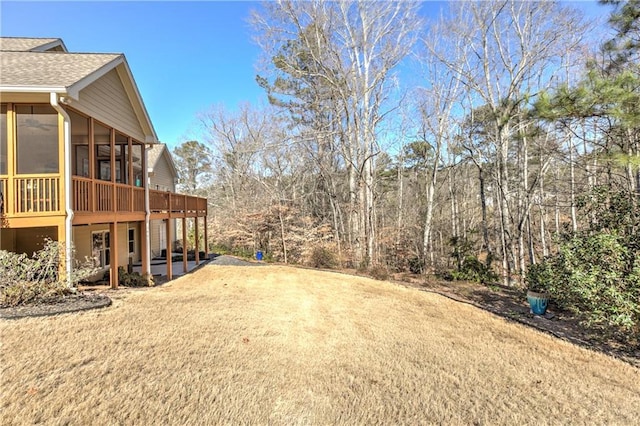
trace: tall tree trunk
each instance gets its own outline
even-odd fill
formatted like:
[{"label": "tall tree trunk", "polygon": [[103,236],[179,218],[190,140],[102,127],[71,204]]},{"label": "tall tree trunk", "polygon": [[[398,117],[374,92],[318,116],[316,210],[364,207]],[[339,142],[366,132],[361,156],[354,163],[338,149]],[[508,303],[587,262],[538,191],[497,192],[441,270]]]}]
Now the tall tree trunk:
[{"label": "tall tree trunk", "polygon": [[[559,169],[560,168],[556,167],[555,182],[556,180],[555,189],[555,197],[554,214],[555,232],[556,236],[560,234],[560,208],[559,191],[558,184],[560,181],[560,176]],[[559,241],[555,240],[557,241],[556,245],[559,249]]]},{"label": "tall tree trunk", "polygon": [[[440,161],[440,153],[438,148],[435,153],[434,160],[432,165],[431,172],[427,179],[426,186],[426,207],[423,238],[423,254],[425,262],[429,259],[430,266],[434,267],[434,257],[432,241],[432,224],[433,220],[434,198],[435,191],[438,172],[438,165]],[[442,143],[437,143],[436,147],[440,147]]]},{"label": "tall tree trunk", "polygon": [[518,245],[519,267],[517,272],[523,277],[526,271],[525,252],[525,235],[527,232],[527,228],[529,228],[529,252],[530,264],[533,251],[531,247],[533,243],[531,236],[529,221],[529,184],[528,151],[528,138],[526,134],[526,124],[522,133],[520,150],[520,158],[522,174],[520,179],[521,183],[518,193],[518,210],[517,214],[518,222]]},{"label": "tall tree trunk", "polygon": [[450,202],[451,228],[451,237],[459,237],[458,222],[458,214],[456,206],[453,173],[453,168],[451,167],[448,174],[448,187]]},{"label": "tall tree trunk", "polygon": [[567,133],[568,140],[569,144],[569,155],[570,177],[570,199],[571,221],[573,233],[577,231],[577,216],[575,198],[576,194],[575,183],[575,172],[574,149],[574,144],[573,139],[571,135]]},{"label": "tall tree trunk", "polygon": [[[396,232],[395,244],[397,248],[401,242],[403,227],[403,221],[404,199],[404,157],[400,156],[397,169],[398,170],[397,177],[398,182],[397,201],[397,209]],[[405,147],[401,147],[401,151],[402,153]]]},{"label": "tall tree trunk", "polygon": [[484,169],[482,166],[478,166],[478,177],[480,189],[481,214],[482,218],[482,227],[484,247],[488,254],[488,257],[492,256],[491,242],[489,236],[489,230],[487,212],[486,187]]},{"label": "tall tree trunk", "polygon": [[375,265],[378,261],[375,250],[375,221],[374,186],[374,174],[373,159],[370,155],[365,164],[365,217],[365,236],[367,244],[367,249],[366,256],[368,265]]},{"label": "tall tree trunk", "polygon": [[283,253],[284,263],[287,264],[288,262],[288,253],[286,240],[286,236],[284,220],[282,213],[282,205],[280,205],[278,209],[278,216],[280,224],[280,230]]},{"label": "tall tree trunk", "polygon": [[[545,197],[546,197],[544,183],[544,174],[541,174],[539,182],[539,190],[538,205],[539,213],[540,239],[542,247],[543,257],[547,257],[549,254],[549,250],[547,245],[546,236],[546,228],[545,221],[546,223],[547,212],[544,207]],[[540,154],[540,164],[542,164],[542,157]]]},{"label": "tall tree trunk", "polygon": [[504,284],[508,286],[512,284],[513,265],[515,260],[515,249],[513,243],[513,234],[511,231],[509,203],[509,179],[508,172],[509,130],[507,125],[502,125],[498,121],[497,125],[499,129],[497,137],[498,143],[498,167],[497,182],[499,194],[500,217],[501,223],[503,254],[503,276]]}]

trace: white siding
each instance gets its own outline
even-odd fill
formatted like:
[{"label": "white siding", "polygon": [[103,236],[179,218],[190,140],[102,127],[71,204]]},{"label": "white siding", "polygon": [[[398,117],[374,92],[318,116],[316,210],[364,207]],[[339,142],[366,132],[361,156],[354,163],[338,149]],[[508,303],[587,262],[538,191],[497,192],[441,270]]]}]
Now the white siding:
[{"label": "white siding", "polygon": [[[153,258],[161,256],[161,251],[166,248],[166,223],[162,220],[150,220],[150,235],[151,257]],[[176,219],[170,219],[171,223],[171,231],[172,241],[176,240]],[[172,249],[172,244],[169,244],[169,248]]]},{"label": "white siding", "polygon": [[164,153],[162,154],[153,169],[153,176],[150,177],[150,189],[165,191],[175,192],[175,176],[172,169],[169,164]]},{"label": "white siding", "polygon": [[135,113],[122,83],[118,75],[117,71],[113,69],[88,87],[79,92],[79,101],[72,102],[71,106],[120,131],[140,141],[145,141],[145,135],[138,121]]},{"label": "white siding", "polygon": [[[155,190],[175,192],[175,176],[172,169],[167,160],[164,152],[158,159],[156,163],[153,167],[153,176],[149,177],[150,183],[149,188]],[[161,250],[166,248],[166,244],[162,240],[162,235],[166,235],[165,227],[166,223],[160,220],[153,220],[150,225],[150,241],[152,257],[157,257],[161,255]],[[176,235],[176,220],[171,218],[171,240],[169,244],[169,248],[173,248],[173,242],[179,239]]]},{"label": "white siding", "polygon": [[160,256],[161,252],[164,243],[162,240],[162,231],[165,227],[165,223],[161,220],[150,220],[150,243],[151,255],[152,259]]}]

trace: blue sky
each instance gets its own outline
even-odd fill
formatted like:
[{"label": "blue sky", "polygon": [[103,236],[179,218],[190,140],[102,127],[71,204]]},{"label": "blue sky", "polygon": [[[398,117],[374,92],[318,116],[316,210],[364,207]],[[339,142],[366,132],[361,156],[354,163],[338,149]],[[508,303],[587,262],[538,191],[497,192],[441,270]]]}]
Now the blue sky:
[{"label": "blue sky", "polygon": [[[0,32],[1,36],[61,37],[70,51],[87,52],[124,53],[134,76],[160,140],[173,147],[193,136],[196,125],[196,116],[215,104],[222,104],[231,110],[241,102],[257,103],[265,99],[264,92],[255,84],[256,65],[260,52],[251,37],[251,30],[247,21],[251,9],[259,7],[258,3],[246,1],[207,1],[185,2],[151,1],[135,2],[21,2],[0,0]],[[607,10],[591,2],[582,2],[577,5],[585,9],[589,15],[596,16]],[[440,8],[439,2],[427,2],[424,9],[426,13],[432,13]]]},{"label": "blue sky", "polygon": [[257,3],[247,2],[10,2],[2,0],[0,4],[0,33],[4,36],[61,37],[70,51],[124,53],[160,139],[172,146],[182,142],[188,134],[198,113],[206,110],[213,104],[222,103],[231,108],[243,101],[256,102],[263,97],[263,91],[255,84],[256,64],[260,49],[251,41],[251,34],[247,19],[250,10]]}]

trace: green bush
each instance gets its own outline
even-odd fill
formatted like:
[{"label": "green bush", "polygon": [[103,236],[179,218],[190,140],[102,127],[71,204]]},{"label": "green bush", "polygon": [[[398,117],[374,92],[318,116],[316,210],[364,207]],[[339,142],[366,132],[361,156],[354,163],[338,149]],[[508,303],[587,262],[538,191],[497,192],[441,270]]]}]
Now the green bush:
[{"label": "green bush", "polygon": [[66,285],[66,283],[56,281],[52,282],[34,281],[36,282],[23,281],[19,281],[3,288],[0,292],[0,306],[16,306],[33,303],[43,303],[52,302],[66,295],[72,294],[74,291]]},{"label": "green bush", "polygon": [[424,272],[425,264],[424,260],[422,258],[418,257],[413,257],[408,260],[408,263],[409,271],[414,274],[421,274]]},{"label": "green bush", "polygon": [[234,247],[231,252],[232,255],[242,258],[247,259],[254,259],[255,255],[255,254],[254,250],[246,248],[247,247]]},{"label": "green bush", "polygon": [[453,248],[451,256],[456,262],[456,270],[448,271],[443,277],[448,280],[462,280],[479,282],[483,284],[489,284],[497,281],[498,277],[493,270],[491,266],[493,260],[490,254],[487,257],[486,263],[482,263],[473,253],[473,242],[467,239],[459,237],[454,237],[450,239],[450,244]]},{"label": "green bush", "polygon": [[548,276],[546,286],[553,300],[561,307],[580,315],[588,324],[618,327],[627,330],[632,330],[640,324],[640,260],[637,253],[633,253],[622,242],[623,238],[619,235],[600,232],[592,235],[577,235],[562,244],[557,255],[546,260],[541,267],[530,269],[526,276],[529,281],[535,275],[539,268],[543,268]]},{"label": "green bush", "polygon": [[[53,301],[65,295],[73,293],[78,282],[96,273],[95,267],[89,262],[76,265],[70,278],[71,285],[60,276],[60,264],[64,256],[65,246],[61,243],[47,239],[42,250],[34,253],[33,257],[0,250],[0,306],[15,306],[23,304]],[[73,256],[73,249],[69,255]]]},{"label": "green bush", "polygon": [[213,244],[210,248],[210,252],[222,255],[232,254],[232,249],[228,246],[224,244],[220,243],[216,244]]},{"label": "green bush", "polygon": [[491,267],[484,264],[473,255],[468,255],[463,260],[458,270],[451,271],[450,274],[453,280],[460,280],[473,281],[485,284],[496,282],[498,278],[491,268]]},{"label": "green bush", "polygon": [[597,187],[579,200],[578,205],[582,223],[589,223],[587,230],[562,236],[558,253],[544,260],[543,264],[530,266],[526,276],[527,282],[541,282],[557,305],[575,313],[588,324],[621,330],[626,333],[640,330],[640,197],[628,191],[610,187]]},{"label": "green bush", "polygon": [[542,293],[548,292],[550,284],[555,278],[556,271],[555,271],[550,262],[541,262],[541,263],[530,265],[525,276],[525,281],[527,289],[535,292]]}]

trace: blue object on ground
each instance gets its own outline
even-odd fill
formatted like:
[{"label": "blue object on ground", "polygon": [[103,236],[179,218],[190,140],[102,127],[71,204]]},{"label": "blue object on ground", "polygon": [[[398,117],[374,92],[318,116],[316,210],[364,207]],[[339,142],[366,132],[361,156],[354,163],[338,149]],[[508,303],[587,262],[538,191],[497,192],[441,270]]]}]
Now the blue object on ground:
[{"label": "blue object on ground", "polygon": [[256,258],[258,261],[262,261],[263,259],[263,252],[261,251],[257,251],[256,254]]},{"label": "blue object on ground", "polygon": [[549,299],[548,296],[541,297],[535,294],[528,294],[527,298],[531,308],[532,313],[536,315],[544,315],[547,309]]}]

